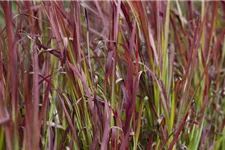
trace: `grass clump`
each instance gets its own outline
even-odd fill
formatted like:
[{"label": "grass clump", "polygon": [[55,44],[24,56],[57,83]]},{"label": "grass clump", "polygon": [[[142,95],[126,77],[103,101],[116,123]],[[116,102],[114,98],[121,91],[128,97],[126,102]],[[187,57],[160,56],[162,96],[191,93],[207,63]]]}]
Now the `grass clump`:
[{"label": "grass clump", "polygon": [[224,25],[225,7],[225,2],[213,2],[145,1],[28,1],[2,1],[0,11],[0,74],[0,149],[77,149],[102,149],[120,150],[129,149],[188,149],[192,150],[203,149],[225,149],[224,127],[225,123],[224,110],[225,104],[223,100],[225,93],[224,81],[225,55],[224,39],[225,31]]}]

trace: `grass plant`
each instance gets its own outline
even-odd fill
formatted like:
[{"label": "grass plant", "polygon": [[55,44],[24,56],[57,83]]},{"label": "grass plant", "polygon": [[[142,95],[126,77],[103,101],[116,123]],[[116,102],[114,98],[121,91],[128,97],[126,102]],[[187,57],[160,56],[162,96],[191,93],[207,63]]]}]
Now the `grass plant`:
[{"label": "grass plant", "polygon": [[88,150],[146,150],[172,150],[179,149],[200,150],[211,149],[220,150],[225,149],[225,103],[224,99],[225,93],[225,2],[192,1],[128,1],[115,0],[113,1],[0,1],[0,16],[0,149],[17,150],[59,149]]}]

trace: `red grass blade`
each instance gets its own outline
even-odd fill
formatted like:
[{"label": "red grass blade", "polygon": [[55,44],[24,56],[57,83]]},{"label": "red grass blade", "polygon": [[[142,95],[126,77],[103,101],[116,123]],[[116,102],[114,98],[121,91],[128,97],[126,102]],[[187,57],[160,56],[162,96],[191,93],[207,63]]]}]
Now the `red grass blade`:
[{"label": "red grass blade", "polygon": [[173,147],[177,141],[181,132],[184,127],[186,123],[186,121],[188,117],[189,113],[187,113],[183,121],[179,127],[177,131],[174,136],[174,138],[170,144],[169,149],[170,150],[172,150]]}]

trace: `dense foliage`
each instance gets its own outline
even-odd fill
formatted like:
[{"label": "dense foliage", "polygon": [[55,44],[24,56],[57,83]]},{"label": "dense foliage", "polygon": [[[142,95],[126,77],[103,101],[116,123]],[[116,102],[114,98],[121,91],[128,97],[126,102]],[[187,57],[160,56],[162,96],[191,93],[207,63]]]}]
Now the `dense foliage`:
[{"label": "dense foliage", "polygon": [[109,1],[28,1],[0,2],[0,125],[0,149],[16,150],[23,149],[29,150],[46,149],[82,149],[121,150],[130,149],[134,150],[157,149],[187,149],[192,150],[203,149],[225,149],[225,103],[224,99],[225,93],[225,39],[225,2],[203,2],[129,1]]}]

